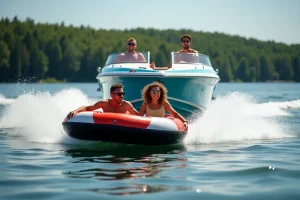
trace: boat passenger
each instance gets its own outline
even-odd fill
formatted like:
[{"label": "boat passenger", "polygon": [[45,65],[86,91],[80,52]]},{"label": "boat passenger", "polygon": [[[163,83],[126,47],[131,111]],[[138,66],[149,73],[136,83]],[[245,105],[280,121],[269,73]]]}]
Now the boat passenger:
[{"label": "boat passenger", "polygon": [[75,110],[70,112],[67,117],[69,119],[73,117],[80,112],[87,111],[92,111],[97,109],[102,108],[103,112],[120,113],[125,113],[129,112],[131,114],[135,115],[139,115],[139,113],[133,106],[130,102],[123,100],[125,94],[124,89],[123,91],[124,87],[122,84],[115,84],[111,86],[110,91],[111,99],[103,100],[99,101],[94,104],[86,106],[83,106]]},{"label": "boat passenger", "polygon": [[137,42],[136,39],[131,37],[127,41],[127,52],[121,54],[117,57],[115,62],[117,63],[128,62],[146,62],[146,60],[143,54],[141,53],[137,53],[136,50],[137,46]]},{"label": "boat passenger", "polygon": [[[191,48],[190,47],[192,43],[192,37],[190,35],[184,34],[186,35],[183,35],[180,39],[182,47],[182,49],[176,52],[181,53],[198,53],[198,51]],[[164,67],[162,67],[156,68],[155,64],[153,61],[150,65],[151,68],[154,69],[159,69],[163,70],[167,69],[172,68],[172,63],[170,62],[168,66]]]},{"label": "boat passenger", "polygon": [[143,116],[146,114],[147,117],[165,117],[165,111],[167,111],[172,115],[177,118],[181,120],[184,124],[183,124],[186,130],[188,129],[188,121],[183,118],[178,112],[176,112],[169,102],[167,100],[167,90],[165,86],[158,82],[154,82],[152,83],[147,85],[143,88],[142,93],[143,103],[141,106],[140,110],[139,115]]}]

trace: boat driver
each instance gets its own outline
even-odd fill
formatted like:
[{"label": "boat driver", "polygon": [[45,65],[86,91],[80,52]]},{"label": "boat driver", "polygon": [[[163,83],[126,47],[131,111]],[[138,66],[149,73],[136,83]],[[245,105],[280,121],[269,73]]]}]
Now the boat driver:
[{"label": "boat driver", "polygon": [[[190,48],[190,47],[192,43],[192,37],[189,35],[186,34],[184,35],[180,38],[182,49],[176,52],[181,53],[198,53],[198,51],[194,49]],[[151,68],[156,70],[157,69],[165,70],[171,68],[172,68],[172,64],[171,61],[167,67],[162,67],[156,68],[155,64],[154,62],[150,64],[150,66]]]},{"label": "boat driver", "polygon": [[128,112],[133,115],[139,115],[139,113],[133,106],[130,102],[123,100],[125,94],[124,90],[124,86],[121,84],[115,84],[111,86],[110,91],[111,99],[103,100],[99,101],[94,104],[86,106],[83,106],[75,110],[70,112],[67,117],[69,119],[73,117],[80,112],[87,111],[91,111],[102,108],[103,112],[118,113],[126,113]]}]

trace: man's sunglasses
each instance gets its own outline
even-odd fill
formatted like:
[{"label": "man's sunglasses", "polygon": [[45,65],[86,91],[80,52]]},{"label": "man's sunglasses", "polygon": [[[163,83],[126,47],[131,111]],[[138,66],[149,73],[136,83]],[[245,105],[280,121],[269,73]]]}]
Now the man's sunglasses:
[{"label": "man's sunglasses", "polygon": [[191,41],[187,40],[183,40],[180,42],[185,43],[185,42],[188,43]]},{"label": "man's sunglasses", "polygon": [[128,43],[128,46],[135,46],[137,44],[133,43]]},{"label": "man's sunglasses", "polygon": [[111,94],[115,94],[119,96],[123,96],[121,95],[125,96],[125,93],[124,92],[121,92],[117,93],[113,93]]},{"label": "man's sunglasses", "polygon": [[162,92],[159,90],[151,90],[151,93],[154,94],[160,94]]}]

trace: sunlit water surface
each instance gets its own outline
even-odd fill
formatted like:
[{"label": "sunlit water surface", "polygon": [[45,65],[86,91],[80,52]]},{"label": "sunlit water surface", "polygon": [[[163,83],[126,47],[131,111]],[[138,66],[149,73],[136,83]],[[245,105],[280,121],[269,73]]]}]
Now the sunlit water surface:
[{"label": "sunlit water surface", "polygon": [[300,199],[300,166],[300,84],[290,83],[242,84],[218,84],[214,94],[216,98],[201,118],[197,118],[189,127],[189,132],[183,144],[166,146],[142,146],[80,141],[67,136],[62,127],[61,122],[69,111],[83,105],[91,104],[102,98],[95,83],[87,84],[0,84],[0,199],[116,199],[120,198],[137,199],[264,199]]}]

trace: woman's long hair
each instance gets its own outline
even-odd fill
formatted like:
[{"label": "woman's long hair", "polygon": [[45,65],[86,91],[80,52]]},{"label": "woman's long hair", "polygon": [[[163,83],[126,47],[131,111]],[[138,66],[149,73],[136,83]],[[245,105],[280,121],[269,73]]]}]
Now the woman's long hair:
[{"label": "woman's long hair", "polygon": [[158,82],[153,82],[149,84],[144,87],[142,91],[142,97],[144,101],[144,103],[151,103],[152,99],[149,93],[150,93],[151,89],[154,87],[159,87],[161,92],[160,94],[160,98],[159,98],[158,102],[161,104],[167,101],[167,92],[168,92],[165,86]]}]

